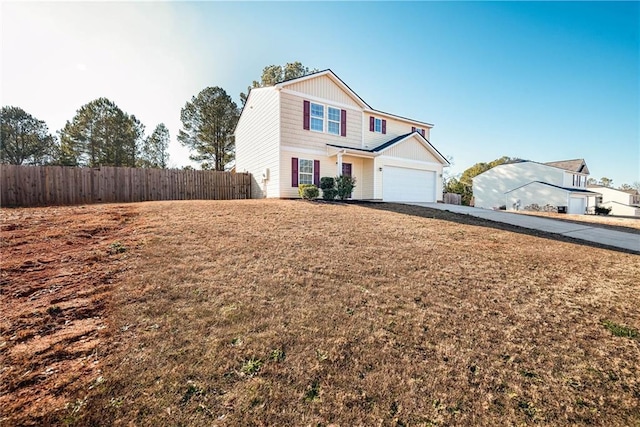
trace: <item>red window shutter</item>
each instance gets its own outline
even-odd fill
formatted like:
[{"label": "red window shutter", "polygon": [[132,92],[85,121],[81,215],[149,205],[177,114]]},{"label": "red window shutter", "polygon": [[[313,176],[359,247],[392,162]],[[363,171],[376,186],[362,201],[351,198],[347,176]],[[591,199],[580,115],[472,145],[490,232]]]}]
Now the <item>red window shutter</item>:
[{"label": "red window shutter", "polygon": [[375,121],[374,117],[372,116],[370,116],[369,125],[371,133],[372,132],[374,131]]},{"label": "red window shutter", "polygon": [[425,136],[425,129],[421,129],[421,133],[424,138]]},{"label": "red window shutter", "polygon": [[309,130],[310,128],[310,101],[304,100],[303,103],[303,129],[305,130]]},{"label": "red window shutter", "polygon": [[412,130],[411,131],[412,133],[416,131],[416,127],[414,126],[412,126]]},{"label": "red window shutter", "polygon": [[341,110],[341,136],[346,137],[346,110]]},{"label": "red window shutter", "polygon": [[386,120],[383,119],[382,122],[382,133],[385,134],[386,134]]},{"label": "red window shutter", "polygon": [[320,182],[320,161],[318,160],[314,160],[314,174],[313,179],[314,185],[319,186]]},{"label": "red window shutter", "polygon": [[292,180],[292,187],[298,187],[298,158],[293,157],[295,158],[292,158],[291,166],[292,174],[291,176]]}]

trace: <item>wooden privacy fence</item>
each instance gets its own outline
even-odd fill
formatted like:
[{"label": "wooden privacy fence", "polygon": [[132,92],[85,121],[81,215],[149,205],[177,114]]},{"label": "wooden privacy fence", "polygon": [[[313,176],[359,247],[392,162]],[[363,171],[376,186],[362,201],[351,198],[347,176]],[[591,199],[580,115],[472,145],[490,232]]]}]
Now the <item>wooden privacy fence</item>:
[{"label": "wooden privacy fence", "polygon": [[247,173],[237,173],[214,171],[113,167],[86,168],[54,166],[23,166],[0,164],[0,206],[31,206],[64,205],[118,202],[134,202],[160,200],[210,199],[214,200],[247,199],[251,198],[251,175]]},{"label": "wooden privacy fence", "polygon": [[452,193],[445,193],[444,196],[444,203],[446,204],[461,205],[462,199],[461,201],[461,196],[460,194]]}]

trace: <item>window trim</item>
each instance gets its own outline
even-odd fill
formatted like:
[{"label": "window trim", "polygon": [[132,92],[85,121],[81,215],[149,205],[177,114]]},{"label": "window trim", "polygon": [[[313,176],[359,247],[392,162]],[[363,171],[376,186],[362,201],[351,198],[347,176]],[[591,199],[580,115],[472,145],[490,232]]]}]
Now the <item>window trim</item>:
[{"label": "window trim", "polygon": [[[327,110],[327,122],[326,129],[328,134],[340,136],[341,135],[342,117],[341,109],[337,108],[328,105],[326,106]],[[333,120],[330,119],[330,114],[329,110],[332,109],[338,112],[338,119],[337,121]],[[329,124],[332,123],[337,123],[337,132],[335,133],[330,131],[330,127]]]},{"label": "window trim", "polygon": [[[322,133],[326,133],[330,135],[338,136],[342,136],[342,109],[338,107],[331,105],[318,102],[309,101],[309,130],[315,132]],[[319,116],[313,116],[313,105],[321,106],[323,109],[323,114],[322,119]],[[338,121],[332,120],[329,119],[329,108],[331,108],[338,111]],[[321,119],[322,121],[322,130],[314,129],[312,125],[314,119],[319,120]],[[329,122],[337,123],[337,133],[329,132]]]},{"label": "window trim", "polygon": [[377,133],[382,133],[382,119],[374,116],[374,132]]},{"label": "window trim", "polygon": [[[324,132],[325,126],[325,122],[326,106],[323,104],[318,103],[310,102],[309,113],[309,130],[316,132]],[[313,107],[314,105],[322,107],[322,117],[313,114]],[[314,120],[321,120],[322,122],[322,130],[315,129],[313,128],[313,124]]]},{"label": "window trim", "polygon": [[[314,160],[312,159],[308,159],[298,158],[298,185],[305,184],[314,184]],[[311,172],[302,172],[302,161],[306,161],[311,163]],[[307,176],[309,174],[311,179],[309,183],[305,182],[301,182],[303,181],[301,179],[303,175]]]}]

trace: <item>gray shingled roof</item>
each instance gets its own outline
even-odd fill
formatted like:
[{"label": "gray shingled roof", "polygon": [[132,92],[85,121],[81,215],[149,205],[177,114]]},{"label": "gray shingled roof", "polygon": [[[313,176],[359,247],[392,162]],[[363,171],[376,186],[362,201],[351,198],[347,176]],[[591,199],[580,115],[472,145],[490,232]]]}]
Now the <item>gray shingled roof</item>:
[{"label": "gray shingled roof", "polygon": [[589,174],[589,171],[584,160],[585,159],[574,159],[572,160],[568,160],[549,162],[543,163],[546,165],[563,169],[571,172],[575,172],[580,173]]},{"label": "gray shingled roof", "polygon": [[360,151],[372,153],[376,153],[381,151],[388,147],[397,143],[401,141],[414,133],[418,135],[436,152],[449,164],[450,164],[448,160],[423,136],[422,136],[420,132],[415,131],[409,133],[398,136],[386,142],[371,149],[356,148],[352,147],[330,144],[325,145],[330,146],[336,148],[341,148]]}]

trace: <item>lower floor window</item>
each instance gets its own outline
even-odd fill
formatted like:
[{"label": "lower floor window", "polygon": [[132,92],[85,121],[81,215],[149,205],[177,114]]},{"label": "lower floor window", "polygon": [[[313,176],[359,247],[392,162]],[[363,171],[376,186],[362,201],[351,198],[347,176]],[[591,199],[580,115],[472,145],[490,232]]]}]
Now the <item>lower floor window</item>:
[{"label": "lower floor window", "polygon": [[314,163],[313,160],[299,159],[299,175],[298,184],[313,184],[313,167]]}]

